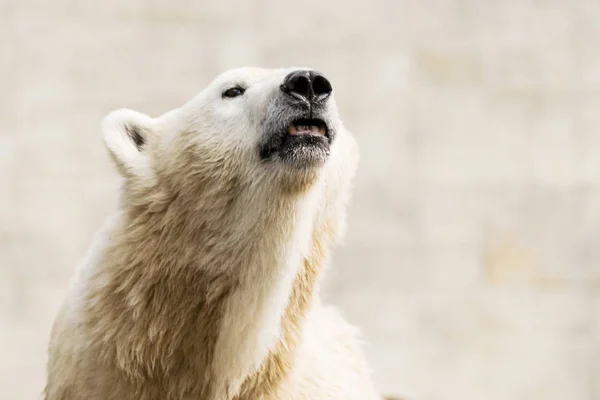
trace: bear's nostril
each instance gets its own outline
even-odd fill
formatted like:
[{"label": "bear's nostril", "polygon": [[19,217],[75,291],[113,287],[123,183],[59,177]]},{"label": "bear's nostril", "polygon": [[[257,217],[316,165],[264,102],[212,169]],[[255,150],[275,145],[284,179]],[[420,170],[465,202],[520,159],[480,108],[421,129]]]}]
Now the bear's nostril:
[{"label": "bear's nostril", "polygon": [[307,73],[303,71],[297,71],[288,75],[285,80],[282,86],[282,90],[287,93],[297,95],[307,99],[311,98],[311,83],[309,77]]},{"label": "bear's nostril", "polygon": [[330,94],[332,91],[332,86],[330,82],[324,76],[319,74],[314,74],[312,81],[312,89],[315,96],[324,96]]}]

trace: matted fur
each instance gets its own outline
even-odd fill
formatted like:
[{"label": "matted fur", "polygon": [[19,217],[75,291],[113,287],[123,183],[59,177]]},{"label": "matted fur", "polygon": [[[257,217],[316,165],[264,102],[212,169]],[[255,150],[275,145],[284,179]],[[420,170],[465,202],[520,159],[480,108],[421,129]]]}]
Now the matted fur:
[{"label": "matted fur", "polygon": [[[353,175],[357,159],[355,142],[337,119],[334,104],[331,110],[338,134],[325,165],[299,170],[258,163],[251,149],[258,138],[259,116],[271,99],[287,70],[242,69],[224,74],[188,105],[155,119],[125,109],[108,116],[104,125],[105,142],[124,180],[119,208],[100,233],[72,282],[69,295],[56,320],[50,343],[46,400],[142,400],[351,399],[377,399],[352,328],[322,306],[318,298],[318,282],[330,252],[341,236],[350,180]],[[243,80],[253,87],[244,103],[220,103],[213,94],[227,83]],[[324,357],[336,367],[329,370],[303,367]],[[235,113],[242,115],[230,122]]]}]

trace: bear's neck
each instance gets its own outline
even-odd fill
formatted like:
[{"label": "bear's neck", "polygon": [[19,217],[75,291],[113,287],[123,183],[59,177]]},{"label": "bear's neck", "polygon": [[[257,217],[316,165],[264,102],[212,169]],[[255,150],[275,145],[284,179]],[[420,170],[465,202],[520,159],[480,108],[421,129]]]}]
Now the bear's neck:
[{"label": "bear's neck", "polygon": [[[251,399],[276,390],[276,386],[291,368],[296,344],[333,236],[330,226],[315,215],[320,199],[318,187],[301,194],[275,196],[267,191],[246,197],[244,193],[237,193],[228,202],[228,210],[218,209],[208,202],[201,211],[179,198],[174,198],[164,210],[151,213],[138,208],[124,212],[118,227],[109,234],[109,244],[102,255],[89,291],[86,315],[91,316],[89,332],[95,332],[99,353],[140,384],[175,385],[185,389],[185,383],[202,386],[203,399]],[[211,219],[204,218],[199,215],[210,215]],[[96,332],[99,325],[104,331]]]}]

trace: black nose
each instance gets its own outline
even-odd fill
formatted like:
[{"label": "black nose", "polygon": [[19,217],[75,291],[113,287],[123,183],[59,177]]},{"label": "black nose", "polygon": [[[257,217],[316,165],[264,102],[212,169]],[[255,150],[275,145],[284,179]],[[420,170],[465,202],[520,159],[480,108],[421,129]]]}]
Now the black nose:
[{"label": "black nose", "polygon": [[332,92],[332,84],[321,73],[314,71],[299,70],[291,73],[286,76],[282,85],[281,86],[281,90],[286,93],[294,96],[303,98],[310,101],[311,100],[325,97]]}]

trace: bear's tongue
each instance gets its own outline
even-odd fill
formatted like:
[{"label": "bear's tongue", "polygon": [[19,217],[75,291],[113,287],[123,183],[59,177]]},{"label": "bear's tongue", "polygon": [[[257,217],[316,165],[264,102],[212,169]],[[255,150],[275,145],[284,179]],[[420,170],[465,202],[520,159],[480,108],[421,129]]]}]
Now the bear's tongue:
[{"label": "bear's tongue", "polygon": [[288,133],[291,135],[305,135],[309,134],[318,135],[325,135],[324,129],[318,126],[314,125],[292,125],[288,128]]}]

